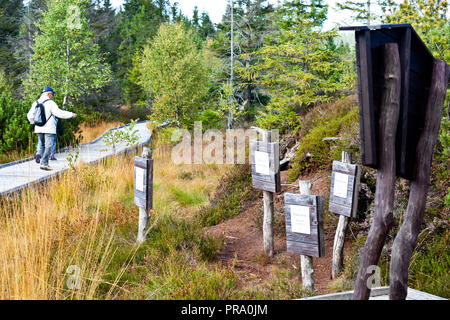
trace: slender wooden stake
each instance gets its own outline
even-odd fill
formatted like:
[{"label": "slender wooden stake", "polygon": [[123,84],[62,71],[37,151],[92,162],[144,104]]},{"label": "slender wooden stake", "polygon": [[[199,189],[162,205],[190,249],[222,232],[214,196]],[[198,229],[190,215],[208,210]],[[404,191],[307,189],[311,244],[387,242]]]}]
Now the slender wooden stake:
[{"label": "slender wooden stake", "polygon": [[367,282],[372,275],[370,271],[373,266],[377,266],[387,234],[393,223],[393,211],[396,170],[395,159],[395,144],[400,105],[401,73],[401,67],[397,43],[389,43],[384,45],[384,86],[380,108],[379,128],[378,132],[379,142],[379,168],[377,171],[377,177],[374,210],[374,219],[369,232],[363,251],[360,262],[360,266],[355,284],[353,299],[358,300],[368,300],[370,295],[371,283]]},{"label": "slender wooden stake", "polygon": [[[313,257],[302,255],[300,255],[301,264],[302,280],[302,284],[303,290],[307,291],[314,292],[314,276]],[[312,195],[312,183],[307,180],[300,180],[299,182],[300,194],[307,195]]]},{"label": "slender wooden stake", "polygon": [[432,84],[430,89],[424,128],[417,145],[415,166],[410,188],[409,200],[403,223],[396,237],[393,245],[390,269],[390,291],[389,296],[391,300],[403,300],[407,297],[408,279],[408,271],[411,257],[417,243],[417,239],[421,228],[425,211],[425,207],[430,178],[433,150],[439,132],[449,76],[450,68],[445,62],[439,60],[434,63],[432,75]]},{"label": "slender wooden stake", "polygon": [[[272,192],[267,191],[263,191],[264,203],[264,208],[263,231],[263,241],[264,251],[267,256],[272,257],[274,253],[274,242],[273,227],[274,205],[274,196]],[[264,142],[271,142],[271,131],[264,131],[262,138]]]},{"label": "slender wooden stake", "polygon": [[[149,217],[148,210],[145,209],[141,207],[139,207],[139,220],[138,231],[137,242],[140,243],[145,242],[148,229],[148,223]],[[144,146],[143,150],[142,157],[150,159],[152,158],[152,149]],[[147,197],[149,196],[147,193]],[[148,187],[147,190],[149,189]]]},{"label": "slender wooden stake", "polygon": [[[343,215],[339,215],[339,220],[335,235],[333,248],[332,267],[332,279],[336,278],[343,265],[343,254],[345,235],[349,221],[349,217]],[[352,151],[342,151],[342,157],[341,161],[345,163],[351,163]]]}]

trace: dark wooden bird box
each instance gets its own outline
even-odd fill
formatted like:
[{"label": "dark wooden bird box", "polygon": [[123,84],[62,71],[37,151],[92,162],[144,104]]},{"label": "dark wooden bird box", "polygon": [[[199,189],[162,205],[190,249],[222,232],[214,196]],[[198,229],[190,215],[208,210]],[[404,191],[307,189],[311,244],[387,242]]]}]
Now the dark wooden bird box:
[{"label": "dark wooden bird box", "polygon": [[382,46],[387,43],[398,43],[401,66],[401,94],[399,123],[397,127],[396,148],[396,175],[407,179],[411,179],[414,166],[417,143],[424,126],[425,116],[429,92],[434,57],[420,38],[410,24],[385,24],[387,25],[343,27],[339,30],[355,30],[360,123],[361,148],[362,164],[376,169],[378,165],[379,136],[378,131],[379,108],[384,84],[384,66]]}]

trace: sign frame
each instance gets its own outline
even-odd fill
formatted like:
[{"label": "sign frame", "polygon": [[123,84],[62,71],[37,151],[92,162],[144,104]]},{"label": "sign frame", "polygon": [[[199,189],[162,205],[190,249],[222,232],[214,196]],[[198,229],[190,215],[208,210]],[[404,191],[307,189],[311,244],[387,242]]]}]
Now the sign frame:
[{"label": "sign frame", "polygon": [[[333,161],[332,173],[330,189],[329,204],[329,211],[338,214],[351,218],[355,218],[357,214],[358,199],[359,193],[359,188],[361,168],[358,164],[351,164],[339,161]],[[339,174],[348,176],[348,184],[345,198],[336,195],[334,189],[336,185],[336,176]]]},{"label": "sign frame", "polygon": [[[279,152],[279,142],[262,142],[264,141],[250,140],[250,162],[252,174],[252,186],[257,189],[276,193],[281,191],[280,167]],[[256,152],[263,152],[269,154],[269,169],[268,167],[269,174],[267,175],[257,172],[256,157]]]},{"label": "sign frame", "polygon": [[[135,157],[134,178],[134,203],[135,205],[148,211],[153,208],[153,160],[146,158],[137,156]],[[143,179],[143,192],[137,188],[137,170],[144,170]]]},{"label": "sign frame", "polygon": [[[290,193],[284,193],[286,232],[286,243],[288,252],[296,253],[302,255],[314,257],[322,257],[325,255],[324,236],[323,205],[323,199],[321,195],[306,195]],[[299,206],[308,207],[309,209],[310,234],[299,233],[292,231],[292,227],[291,206]]]}]

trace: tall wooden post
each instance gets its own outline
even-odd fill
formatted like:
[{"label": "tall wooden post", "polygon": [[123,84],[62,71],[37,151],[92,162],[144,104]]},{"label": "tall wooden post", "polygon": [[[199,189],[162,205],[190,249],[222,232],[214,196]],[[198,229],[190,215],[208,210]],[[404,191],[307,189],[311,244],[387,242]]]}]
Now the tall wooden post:
[{"label": "tall wooden post", "polygon": [[[333,248],[332,265],[332,277],[333,279],[337,276],[343,265],[343,254],[345,235],[349,221],[349,217],[343,215],[339,215],[339,220],[335,235]],[[341,161],[345,163],[351,163],[352,153],[351,151],[342,151],[342,157]],[[358,190],[355,191],[358,192]]]},{"label": "tall wooden post", "polygon": [[[263,241],[264,251],[267,256],[272,257],[274,253],[274,242],[273,227],[274,205],[274,193],[267,191],[263,191],[264,205],[263,230]],[[263,142],[271,142],[272,137],[271,136],[271,131],[264,130],[262,136]]]},{"label": "tall wooden post", "polygon": [[[314,292],[314,275],[313,258],[310,256],[300,255],[301,264],[302,280],[302,284],[303,290]],[[312,195],[312,182],[305,180],[300,180],[299,183],[300,194],[307,195]]]},{"label": "tall wooden post", "polygon": [[[153,182],[153,167],[151,163],[145,172],[145,178],[144,186],[145,194],[144,199],[145,205],[139,206],[139,220],[137,240],[138,244],[139,243],[145,242],[148,229],[149,211],[151,209],[152,195],[152,185],[148,185]],[[144,146],[142,156],[145,159],[152,160],[152,149]],[[148,161],[149,164],[153,161]]]},{"label": "tall wooden post", "polygon": [[384,86],[380,108],[380,118],[378,126],[379,148],[379,167],[377,171],[377,178],[374,211],[374,219],[364,246],[354,290],[353,299],[358,300],[365,300],[369,299],[371,286],[368,281],[371,274],[368,270],[372,270],[372,266],[377,266],[387,234],[391,227],[393,222],[393,214],[396,171],[395,154],[395,143],[400,104],[401,76],[401,67],[398,46],[396,43],[389,43],[384,45]]},{"label": "tall wooden post", "polygon": [[418,142],[413,177],[411,182],[409,200],[408,204],[402,225],[395,239],[392,250],[390,269],[390,293],[389,295],[391,300],[405,300],[407,293],[408,271],[411,257],[417,243],[417,239],[421,228],[425,211],[425,207],[430,177],[431,166],[434,146],[439,132],[443,109],[450,71],[450,67],[444,62],[439,60],[434,63],[432,75],[432,85],[430,89],[424,128]]}]

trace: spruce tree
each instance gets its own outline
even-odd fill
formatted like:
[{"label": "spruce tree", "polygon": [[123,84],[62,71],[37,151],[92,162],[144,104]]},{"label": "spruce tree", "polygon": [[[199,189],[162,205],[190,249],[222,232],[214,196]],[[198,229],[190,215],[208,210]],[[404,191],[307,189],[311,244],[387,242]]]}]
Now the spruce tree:
[{"label": "spruce tree", "polygon": [[13,89],[18,86],[20,82],[18,76],[23,72],[24,64],[17,60],[15,55],[16,47],[16,42],[18,38],[23,15],[24,11],[23,2],[15,0],[0,0],[0,66],[5,72],[10,80],[13,81]]},{"label": "spruce tree", "polygon": [[336,30],[322,31],[321,28],[327,16],[327,7],[322,0],[293,0],[286,1],[277,8],[275,19],[279,30],[266,38],[266,43],[258,52],[259,62],[252,67],[256,80],[270,95],[270,101],[265,111],[258,117],[258,125],[265,128],[277,128],[282,131],[300,128],[299,112],[317,104],[329,102],[344,85],[341,81],[343,63],[338,51],[335,50],[332,39],[336,36]]}]

